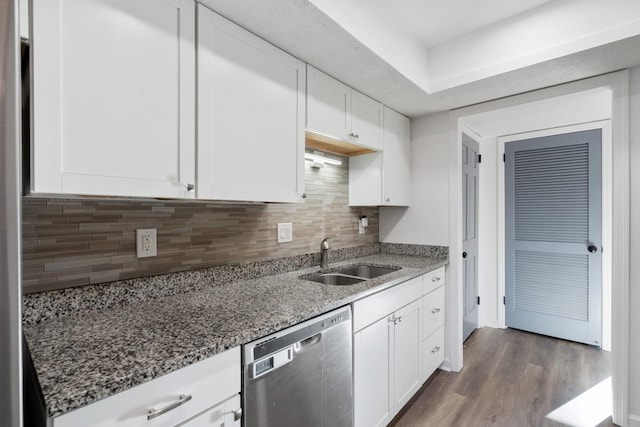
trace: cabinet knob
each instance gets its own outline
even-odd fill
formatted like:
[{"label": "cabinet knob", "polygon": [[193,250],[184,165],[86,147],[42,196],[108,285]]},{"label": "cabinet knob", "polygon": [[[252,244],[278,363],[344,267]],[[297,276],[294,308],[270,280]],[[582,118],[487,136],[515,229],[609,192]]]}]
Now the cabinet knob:
[{"label": "cabinet knob", "polygon": [[436,314],[440,312],[441,310],[438,308],[434,308],[431,312],[434,314]]},{"label": "cabinet knob", "polygon": [[390,201],[390,197],[386,197],[385,200],[385,202],[389,203]]},{"label": "cabinet knob", "polygon": [[436,282],[440,281],[442,279],[438,276],[435,276],[430,280],[435,283]]},{"label": "cabinet knob", "polygon": [[302,199],[306,199],[307,197],[307,193],[302,193],[301,196]]},{"label": "cabinet knob", "polygon": [[467,258],[467,253],[466,251],[462,253],[462,258],[464,258],[462,259]]},{"label": "cabinet knob", "polygon": [[433,348],[431,352],[434,354],[438,352],[441,349],[439,348],[441,347],[437,346]]},{"label": "cabinet knob", "polygon": [[192,192],[190,191],[194,191],[195,187],[195,185],[193,184],[187,184],[187,191]]},{"label": "cabinet knob", "polygon": [[597,251],[597,247],[593,245],[589,245],[591,246],[588,246],[588,251],[591,253],[596,253]]},{"label": "cabinet knob", "polygon": [[242,417],[242,408],[238,408],[237,410],[233,411],[234,421],[237,421],[241,419]]}]

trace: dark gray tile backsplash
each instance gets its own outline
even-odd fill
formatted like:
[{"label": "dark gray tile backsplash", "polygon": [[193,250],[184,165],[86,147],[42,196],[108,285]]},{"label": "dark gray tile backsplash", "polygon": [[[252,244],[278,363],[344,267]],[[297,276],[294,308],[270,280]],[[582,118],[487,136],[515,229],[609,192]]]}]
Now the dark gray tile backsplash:
[{"label": "dark gray tile backsplash", "polygon": [[[305,184],[308,196],[304,204],[236,204],[183,201],[72,199],[27,197],[23,199],[23,288],[26,293],[168,273],[256,260],[277,258],[317,252],[322,238],[329,236],[332,248],[344,248],[378,242],[379,208],[349,208],[348,203],[348,158],[341,166],[328,165],[321,169],[306,168]],[[136,259],[135,230],[141,228],[157,228],[158,257]],[[281,244],[276,243],[276,226],[277,222],[293,222],[294,242]],[[370,224],[365,235],[358,235],[358,218],[367,214]]]}]

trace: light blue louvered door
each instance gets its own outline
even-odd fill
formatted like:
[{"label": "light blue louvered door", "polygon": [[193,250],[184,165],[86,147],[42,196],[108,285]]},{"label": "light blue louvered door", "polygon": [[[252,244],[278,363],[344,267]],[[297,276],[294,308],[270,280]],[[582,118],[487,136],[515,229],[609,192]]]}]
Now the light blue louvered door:
[{"label": "light blue louvered door", "polygon": [[505,204],[506,210],[505,251],[506,325],[510,327],[597,346],[601,346],[601,249],[602,230],[601,159],[601,130],[597,129],[505,143]]}]

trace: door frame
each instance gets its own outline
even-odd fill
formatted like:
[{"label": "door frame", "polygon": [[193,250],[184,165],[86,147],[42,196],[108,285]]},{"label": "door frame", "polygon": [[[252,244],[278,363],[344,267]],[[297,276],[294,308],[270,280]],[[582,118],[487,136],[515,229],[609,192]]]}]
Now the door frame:
[{"label": "door frame", "polygon": [[[458,109],[449,112],[449,198],[448,203],[450,215],[449,228],[450,254],[460,254],[462,249],[461,172],[461,121],[467,116],[594,89],[605,88],[612,91],[612,126],[613,204],[612,219],[613,223],[612,262],[611,280],[616,286],[612,288],[612,298],[611,345],[613,362],[612,371],[613,395],[613,422],[625,426],[629,419],[629,251],[630,244],[629,233],[630,166],[629,159],[629,70],[623,70],[607,74]],[[450,334],[447,341],[448,357],[445,367],[454,371],[461,371],[463,364],[462,326],[462,263],[458,256],[451,256],[449,270],[449,300],[447,320]]]}]

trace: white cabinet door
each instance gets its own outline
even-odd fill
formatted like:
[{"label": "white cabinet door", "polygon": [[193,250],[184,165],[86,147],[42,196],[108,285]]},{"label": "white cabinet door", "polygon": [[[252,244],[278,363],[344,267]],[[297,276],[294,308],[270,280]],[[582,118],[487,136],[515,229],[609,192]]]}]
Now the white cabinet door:
[{"label": "white cabinet door", "polygon": [[374,153],[352,156],[349,161],[349,206],[408,206],[410,202],[410,123],[409,119],[384,106],[384,147],[383,151]]},{"label": "white cabinet door", "polygon": [[393,323],[386,317],[357,332],[354,336],[354,426],[359,427],[372,427],[385,426],[392,418],[390,394],[390,354],[389,349]]},{"label": "white cabinet door", "polygon": [[241,404],[240,401],[240,395],[238,394],[228,400],[205,411],[197,416],[178,425],[177,427],[240,427],[241,418],[235,415],[240,413]]},{"label": "white cabinet door", "polygon": [[195,182],[195,4],[193,0],[32,0],[33,89],[33,150],[32,191],[38,193],[52,193],[152,197],[191,198],[194,193],[187,188]]},{"label": "white cabinet door", "polygon": [[314,132],[344,140],[348,140],[351,127],[351,89],[347,86],[311,66],[307,65],[307,95],[306,128]]},{"label": "white cabinet door", "polygon": [[382,154],[382,205],[395,206],[408,206],[410,203],[410,120],[404,116],[387,107],[384,107],[384,150]]},{"label": "white cabinet door", "polygon": [[365,154],[349,157],[349,206],[376,206],[381,205],[382,199],[382,175],[383,153],[375,153]]},{"label": "white cabinet door", "polygon": [[383,150],[383,108],[382,104],[352,89],[351,94],[351,120],[352,142],[376,150]]},{"label": "white cabinet door", "polygon": [[307,70],[307,114],[306,125],[307,129],[320,135],[347,142],[375,150],[382,150],[383,146],[382,137],[382,122],[383,108],[382,104],[354,90],[335,79],[308,65]]},{"label": "white cabinet door", "polygon": [[421,386],[421,362],[420,358],[422,341],[421,336],[422,319],[421,314],[421,301],[417,300],[394,313],[395,322],[393,337],[393,376],[393,407],[393,414],[397,413],[409,400]]},{"label": "white cabinet door", "polygon": [[198,143],[197,198],[224,200],[281,202],[301,202],[304,190],[304,142],[305,66],[302,62],[202,6],[198,5]]}]

